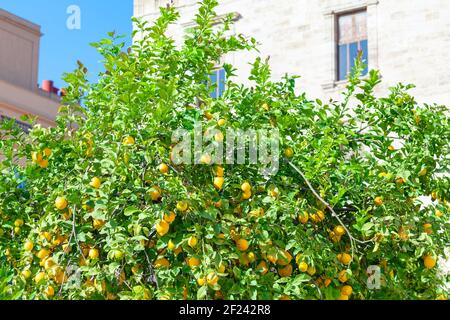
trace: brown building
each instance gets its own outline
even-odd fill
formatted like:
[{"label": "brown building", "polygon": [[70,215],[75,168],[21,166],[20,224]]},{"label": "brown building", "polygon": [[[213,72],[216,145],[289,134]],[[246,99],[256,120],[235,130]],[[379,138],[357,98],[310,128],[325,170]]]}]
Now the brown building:
[{"label": "brown building", "polygon": [[29,125],[21,121],[20,117],[25,114],[30,114],[37,117],[38,123],[45,127],[52,126],[58,110],[60,99],[58,93],[58,89],[54,88],[51,81],[44,81],[43,88],[39,88],[38,83],[38,67],[40,39],[42,35],[40,30],[40,26],[0,9],[0,121],[3,119],[16,119],[17,123],[23,127],[26,132],[29,128]]}]

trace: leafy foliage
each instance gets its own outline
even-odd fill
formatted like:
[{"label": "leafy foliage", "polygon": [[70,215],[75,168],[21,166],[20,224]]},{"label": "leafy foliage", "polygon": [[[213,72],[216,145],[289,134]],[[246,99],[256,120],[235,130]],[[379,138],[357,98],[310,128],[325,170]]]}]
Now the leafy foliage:
[{"label": "leafy foliage", "polygon": [[[449,244],[449,148],[450,126],[447,107],[435,105],[419,105],[407,91],[412,87],[399,84],[384,98],[374,97],[374,88],[380,81],[378,71],[371,71],[367,79],[357,77],[363,66],[359,61],[350,79],[342,102],[313,100],[295,91],[295,77],[287,76],[277,83],[271,80],[269,64],[260,59],[255,61],[249,78],[255,85],[248,87],[233,82],[234,67],[225,64],[228,79],[224,95],[216,100],[209,96],[214,87],[208,77],[225,54],[239,50],[255,50],[256,40],[239,35],[228,35],[231,17],[219,28],[214,25],[216,0],[204,0],[195,20],[197,24],[186,36],[181,48],[167,34],[167,28],[177,20],[179,14],[172,7],[161,9],[160,16],[153,25],[136,20],[135,42],[128,51],[115,33],[93,45],[103,55],[105,71],[97,84],[87,83],[85,66],[80,61],[77,70],[65,76],[67,95],[54,128],[34,127],[27,136],[10,123],[2,123],[0,195],[1,247],[15,276],[11,281],[16,288],[25,287],[20,298],[103,299],[338,299],[433,299],[446,296],[445,279],[433,264]],[[279,129],[284,152],[278,173],[271,177],[262,176],[258,165],[175,165],[171,162],[172,132],[180,127],[191,130],[196,122],[201,122],[204,129]],[[373,290],[368,288],[366,270],[371,264],[381,267],[381,288]],[[250,198],[243,200],[241,187],[244,182],[250,182]],[[224,171],[224,185],[216,189],[212,181]],[[434,202],[430,205],[421,203],[424,196],[432,196]],[[218,125],[219,119],[226,119],[225,127]]]}]

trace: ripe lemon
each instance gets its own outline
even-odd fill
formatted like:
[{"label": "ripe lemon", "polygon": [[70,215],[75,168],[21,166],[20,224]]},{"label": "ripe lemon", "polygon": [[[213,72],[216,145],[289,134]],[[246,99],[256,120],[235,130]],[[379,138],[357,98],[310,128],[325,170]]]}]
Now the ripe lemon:
[{"label": "ripe lemon", "polygon": [[351,295],[353,290],[351,286],[347,285],[346,285],[341,288],[341,294],[346,296],[350,296]]},{"label": "ripe lemon", "polygon": [[338,280],[343,283],[346,283],[344,282],[348,281],[348,276],[346,270],[343,270],[339,272],[338,276]]},{"label": "ripe lemon", "polygon": [[268,271],[267,263],[265,261],[261,261],[257,266],[255,270],[263,275],[265,275]]},{"label": "ripe lemon", "polygon": [[170,266],[170,262],[165,258],[161,258],[157,259],[154,263],[155,268],[165,268]]},{"label": "ripe lemon", "polygon": [[92,260],[98,259],[99,255],[99,251],[100,250],[93,248],[89,250],[89,254],[88,254],[90,259],[94,259]]},{"label": "ripe lemon", "polygon": [[238,249],[238,250],[242,251],[246,251],[249,247],[249,244],[247,240],[245,239],[240,239],[236,241],[236,245]]},{"label": "ripe lemon", "polygon": [[180,246],[176,248],[173,250],[173,251],[175,255],[177,255],[182,252],[182,247]]},{"label": "ripe lemon", "polygon": [[50,252],[49,250],[45,249],[41,249],[36,255],[38,258],[42,260],[43,259],[49,256]]},{"label": "ripe lemon", "polygon": [[287,277],[291,276],[293,269],[292,265],[290,264],[289,264],[284,267],[279,269],[278,272],[281,277]]},{"label": "ripe lemon", "polygon": [[278,187],[275,187],[270,190],[270,194],[273,198],[277,198],[278,197],[280,192],[279,191]]},{"label": "ripe lemon", "polygon": [[374,204],[377,206],[381,206],[383,203],[383,199],[380,197],[376,197],[374,200]]},{"label": "ripe lemon", "polygon": [[167,174],[169,171],[169,166],[167,164],[163,163],[161,163],[158,168],[160,172],[160,173],[165,174]]},{"label": "ripe lemon", "polygon": [[148,192],[153,202],[154,201],[158,201],[161,197],[161,189],[157,186],[153,186]]},{"label": "ripe lemon", "polygon": [[222,132],[217,132],[214,136],[216,142],[223,142],[224,140],[224,136]]},{"label": "ripe lemon", "polygon": [[341,226],[336,226],[334,229],[334,233],[338,236],[342,236],[345,232],[345,229]]},{"label": "ripe lemon", "polygon": [[50,157],[52,154],[52,150],[49,148],[45,148],[43,151],[44,155],[48,157]]},{"label": "ripe lemon", "polygon": [[226,267],[224,263],[220,263],[220,264],[217,269],[218,272],[220,273],[224,273],[226,269]]},{"label": "ripe lemon", "polygon": [[254,252],[249,252],[247,255],[249,262],[252,263],[256,260],[256,256]]},{"label": "ripe lemon", "polygon": [[432,234],[433,233],[432,224],[428,223],[427,223],[423,225],[424,232],[428,234]]},{"label": "ripe lemon", "polygon": [[168,242],[167,246],[168,250],[173,251],[175,248],[176,247],[174,242],[173,242],[171,238]]},{"label": "ripe lemon", "polygon": [[207,281],[208,285],[213,286],[217,284],[219,280],[219,278],[217,274],[213,272],[212,272],[207,275]]},{"label": "ripe lemon", "polygon": [[43,159],[42,154],[38,152],[33,152],[32,155],[32,160],[34,163],[38,163],[42,161]]},{"label": "ripe lemon", "polygon": [[163,219],[168,223],[170,224],[171,223],[176,219],[176,214],[173,212],[169,212],[169,214],[164,214],[164,215]]},{"label": "ripe lemon", "polygon": [[188,208],[188,203],[184,201],[179,201],[176,206],[177,210],[181,212],[186,212]]},{"label": "ripe lemon", "polygon": [[433,191],[431,194],[431,197],[433,201],[437,200],[438,196],[437,192]]},{"label": "ripe lemon", "polygon": [[300,223],[305,224],[307,223],[309,219],[309,215],[308,212],[304,211],[306,212],[304,212],[298,216],[298,219]]},{"label": "ripe lemon", "polygon": [[206,277],[199,277],[197,280],[198,285],[201,286],[205,285],[205,284],[207,281]]},{"label": "ripe lemon", "polygon": [[50,297],[54,296],[55,292],[54,288],[52,286],[48,286],[45,291],[46,292],[44,292],[47,297]]},{"label": "ripe lemon", "polygon": [[389,152],[390,151],[395,151],[395,147],[391,145],[388,147]]},{"label": "ripe lemon", "polygon": [[291,262],[293,257],[292,256],[288,251],[285,251],[280,253],[277,260],[277,264],[281,266],[285,266]]},{"label": "ripe lemon", "polygon": [[267,256],[267,260],[269,260],[272,264],[276,264],[277,260],[278,260],[276,254],[268,254]]},{"label": "ripe lemon", "polygon": [[436,209],[435,211],[435,215],[440,218],[441,217],[443,216],[443,212],[439,210]]},{"label": "ripe lemon", "polygon": [[30,278],[31,274],[31,271],[27,269],[25,271],[24,269],[21,273],[22,277],[25,279],[26,279]]},{"label": "ripe lemon", "polygon": [[205,154],[203,155],[202,155],[200,159],[200,163],[208,165],[211,163],[212,159],[210,155],[209,154]]},{"label": "ripe lemon", "polygon": [[318,221],[323,221],[325,219],[325,215],[323,211],[320,210],[316,212],[317,217]]},{"label": "ripe lemon", "polygon": [[218,177],[224,177],[224,168],[220,166],[217,166],[215,169],[215,175]]},{"label": "ripe lemon", "polygon": [[241,189],[245,194],[245,192],[249,192],[251,191],[251,187],[250,183],[246,182],[245,182],[241,185]]},{"label": "ripe lemon", "polygon": [[343,253],[342,252],[341,257],[339,261],[345,265],[351,264],[350,263],[352,260],[352,256],[347,253]]},{"label": "ripe lemon", "polygon": [[220,126],[224,126],[226,124],[226,120],[224,119],[219,119],[217,123],[219,127]]},{"label": "ripe lemon", "polygon": [[252,195],[252,192],[250,191],[248,192],[244,192],[242,196],[243,199],[246,200],[250,199]]},{"label": "ripe lemon", "polygon": [[45,273],[44,272],[40,272],[38,273],[37,273],[34,279],[35,283],[37,284],[41,282],[45,277]]},{"label": "ripe lemon", "polygon": [[211,120],[213,118],[213,114],[211,112],[207,111],[203,113],[205,114],[204,115],[207,120]]},{"label": "ripe lemon", "polygon": [[133,145],[135,144],[135,139],[131,136],[126,136],[128,137],[125,137],[123,141],[123,145],[128,145],[126,146]]},{"label": "ripe lemon", "polygon": [[405,183],[406,181],[404,178],[400,177],[396,179],[396,183],[400,185]]},{"label": "ripe lemon", "polygon": [[29,240],[27,240],[24,245],[25,252],[26,251],[32,251],[32,250],[34,246],[33,242]]},{"label": "ripe lemon", "polygon": [[299,262],[301,263],[298,263],[298,267],[301,272],[305,272],[307,271],[309,267],[307,263],[303,262]]},{"label": "ripe lemon", "polygon": [[339,300],[349,300],[349,296],[345,295],[343,295],[341,294],[338,299]]},{"label": "ripe lemon", "polygon": [[24,222],[23,219],[16,219],[14,223],[15,227],[19,227],[23,226]]},{"label": "ripe lemon", "polygon": [[198,258],[194,257],[189,257],[191,258],[188,258],[187,262],[188,266],[192,268],[196,267],[200,265],[200,260]]},{"label": "ripe lemon", "polygon": [[161,237],[168,233],[170,226],[166,221],[162,220],[156,224],[156,230],[159,236],[161,236]]},{"label": "ripe lemon", "polygon": [[91,179],[90,186],[95,189],[99,189],[101,186],[101,181],[98,177],[94,177]]},{"label": "ripe lemon", "polygon": [[49,161],[45,159],[43,160],[42,160],[39,162],[38,163],[39,166],[44,169],[48,167],[49,163]]},{"label": "ripe lemon", "polygon": [[294,154],[294,153],[293,149],[289,147],[290,148],[286,148],[284,152],[284,155],[288,158],[292,158]]},{"label": "ripe lemon", "polygon": [[52,267],[56,265],[56,264],[52,258],[47,258],[49,259],[45,259],[44,264],[44,269],[47,270],[51,269]]},{"label": "ripe lemon", "polygon": [[65,210],[63,209],[67,208],[68,203],[65,197],[57,197],[55,201],[55,207],[59,210]]},{"label": "ripe lemon", "polygon": [[309,266],[307,270],[307,273],[311,276],[313,276],[316,272],[316,268],[313,266]]},{"label": "ripe lemon", "polygon": [[195,236],[191,236],[188,240],[188,245],[192,248],[193,248],[197,245],[198,241],[198,240]]},{"label": "ripe lemon", "polygon": [[436,259],[433,257],[429,255],[427,255],[422,259],[424,260],[424,264],[427,269],[431,269],[435,267],[436,263]]},{"label": "ripe lemon", "polygon": [[262,103],[264,104],[260,107],[264,110],[267,111],[269,111],[270,108],[268,104],[267,103]]},{"label": "ripe lemon", "polygon": [[93,227],[98,230],[102,228],[106,223],[106,221],[97,219],[94,219],[93,222]]},{"label": "ripe lemon", "polygon": [[223,186],[224,182],[224,178],[222,177],[215,177],[213,182],[214,186],[217,190],[221,190]]}]

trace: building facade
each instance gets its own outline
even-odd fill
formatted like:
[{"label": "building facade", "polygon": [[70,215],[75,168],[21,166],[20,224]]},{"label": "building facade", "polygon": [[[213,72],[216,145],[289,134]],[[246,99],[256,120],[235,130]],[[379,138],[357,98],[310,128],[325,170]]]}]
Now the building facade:
[{"label": "building facade", "polygon": [[[268,0],[219,0],[218,15],[234,14],[236,20],[233,32],[255,37],[260,44],[260,55],[269,56],[274,78],[279,79],[286,73],[302,76],[297,83],[299,90],[306,92],[308,97],[326,99],[330,98],[339,99],[346,83],[346,77],[354,62],[354,58],[361,52],[363,59],[368,63],[368,69],[378,69],[384,81],[375,94],[381,95],[386,94],[389,88],[399,82],[416,84],[416,88],[411,91],[419,102],[444,104],[450,107],[450,1],[446,0]],[[181,41],[187,28],[193,25],[192,21],[198,7],[197,0],[134,0],[134,14],[151,22],[159,15],[159,7],[171,2],[180,10],[181,18],[178,23],[171,31],[176,41]],[[245,83],[250,71],[249,63],[256,57],[257,53],[238,52],[224,58],[226,62],[234,65],[238,70],[238,81]]]},{"label": "building facade", "polygon": [[18,124],[26,131],[30,128],[29,124],[19,119],[25,114],[37,117],[37,122],[43,126],[47,127],[53,125],[59,106],[60,97],[58,95],[58,89],[54,88],[51,81],[44,81],[42,89],[38,85],[38,67],[40,39],[42,35],[39,26],[1,9],[0,10],[0,121],[4,119],[15,119]]}]

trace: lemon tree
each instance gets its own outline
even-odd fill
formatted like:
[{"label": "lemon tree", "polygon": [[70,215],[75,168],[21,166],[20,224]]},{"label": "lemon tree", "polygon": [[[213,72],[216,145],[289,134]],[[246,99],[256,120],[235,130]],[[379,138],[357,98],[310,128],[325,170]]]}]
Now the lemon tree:
[{"label": "lemon tree", "polygon": [[[75,71],[65,76],[67,94],[54,128],[36,126],[26,135],[10,122],[1,123],[0,244],[2,258],[9,270],[8,286],[23,299],[432,299],[447,297],[446,276],[439,269],[438,258],[445,258],[445,250],[449,243],[449,148],[450,126],[447,107],[436,105],[418,104],[407,91],[413,86],[399,84],[383,97],[375,97],[373,93],[381,78],[376,70],[363,79],[357,77],[363,66],[358,62],[341,101],[323,102],[295,92],[295,76],[286,76],[280,81],[272,81],[268,62],[258,59],[252,64],[249,87],[233,82],[234,68],[226,63],[227,84],[223,96],[213,99],[210,95],[216,86],[208,78],[223,55],[239,50],[255,50],[256,40],[240,35],[228,35],[232,17],[216,28],[215,0],[204,0],[196,17],[196,26],[189,31],[181,48],[167,34],[167,28],[178,20],[178,13],[172,7],[164,8],[153,25],[135,19],[137,37],[129,50],[114,33],[94,45],[103,56],[104,71],[95,85],[86,80],[87,69],[81,62]],[[214,144],[226,140],[226,129],[278,130],[280,134],[279,170],[273,175],[262,175],[259,164],[216,164],[206,153],[199,164],[175,164],[171,156],[174,147],[173,132],[178,129],[192,130],[195,123],[201,123],[204,130],[217,129]]]}]

